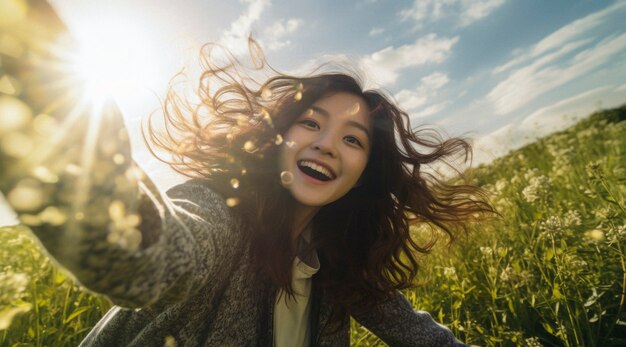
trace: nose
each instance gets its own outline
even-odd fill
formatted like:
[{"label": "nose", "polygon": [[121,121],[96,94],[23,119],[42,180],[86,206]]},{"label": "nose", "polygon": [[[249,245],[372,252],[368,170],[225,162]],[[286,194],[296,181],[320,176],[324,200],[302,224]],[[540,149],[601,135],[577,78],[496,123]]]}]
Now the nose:
[{"label": "nose", "polygon": [[337,153],[336,152],[336,148],[333,137],[329,135],[332,135],[327,133],[328,134],[321,134],[311,145],[313,150],[320,151],[324,155],[328,155],[332,157],[336,157]]}]

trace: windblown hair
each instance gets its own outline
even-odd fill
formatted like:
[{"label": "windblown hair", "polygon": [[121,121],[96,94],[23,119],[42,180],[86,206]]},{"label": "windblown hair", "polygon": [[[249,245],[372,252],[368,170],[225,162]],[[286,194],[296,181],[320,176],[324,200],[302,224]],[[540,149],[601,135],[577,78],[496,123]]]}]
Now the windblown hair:
[{"label": "windblown hair", "polygon": [[[347,92],[363,98],[368,106],[373,122],[373,132],[370,156],[359,185],[338,200],[320,209],[313,221],[313,247],[317,250],[321,264],[318,283],[332,298],[334,323],[342,324],[341,319],[348,313],[374,308],[376,304],[390,298],[398,290],[413,285],[418,269],[418,255],[430,252],[434,239],[420,246],[411,235],[410,226],[417,223],[427,223],[447,233],[451,239],[466,226],[467,222],[494,212],[481,189],[466,183],[455,184],[422,169],[426,165],[430,165],[460,156],[471,159],[471,146],[466,140],[459,138],[443,139],[436,130],[428,129],[412,130],[408,115],[381,93],[373,90],[364,91],[356,78],[344,73],[327,73],[304,77],[289,76],[278,72],[268,66],[258,45],[251,39],[249,46],[253,64],[249,73],[243,73],[245,67],[226,50],[226,64],[219,65],[214,54],[218,46],[211,44],[204,47],[201,54],[203,70],[198,89],[199,102],[191,103],[172,88],[164,101],[163,111],[166,131],[157,131],[149,121],[144,136],[153,149],[164,150],[172,154],[172,160],[163,160],[185,176],[203,179],[250,223],[252,251],[260,267],[277,287],[291,294],[292,262],[296,253],[291,241],[291,229],[293,225],[293,197],[281,184],[278,157],[283,135],[300,115],[319,99],[337,92]],[[260,71],[268,71],[274,75],[261,83],[250,76]]]}]

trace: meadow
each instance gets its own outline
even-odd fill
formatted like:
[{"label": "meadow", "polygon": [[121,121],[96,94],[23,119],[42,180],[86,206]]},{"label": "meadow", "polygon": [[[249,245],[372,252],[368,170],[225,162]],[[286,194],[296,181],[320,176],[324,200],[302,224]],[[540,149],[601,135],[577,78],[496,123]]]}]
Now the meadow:
[{"label": "meadow", "polygon": [[[495,220],[472,225],[468,233],[459,236],[451,246],[442,237],[432,253],[423,258],[417,287],[404,293],[416,308],[430,312],[436,320],[448,326],[458,338],[469,344],[491,346],[626,346],[626,260],[624,256],[624,241],[626,237],[626,106],[616,109],[596,112],[569,129],[539,140],[494,161],[466,172],[469,178],[487,190],[501,217]],[[110,306],[107,300],[83,290],[46,255],[25,226],[0,228],[0,346],[75,346]],[[384,345],[374,336],[353,321],[352,342],[353,346],[373,346]],[[414,228],[416,238],[430,232],[427,226]]]}]

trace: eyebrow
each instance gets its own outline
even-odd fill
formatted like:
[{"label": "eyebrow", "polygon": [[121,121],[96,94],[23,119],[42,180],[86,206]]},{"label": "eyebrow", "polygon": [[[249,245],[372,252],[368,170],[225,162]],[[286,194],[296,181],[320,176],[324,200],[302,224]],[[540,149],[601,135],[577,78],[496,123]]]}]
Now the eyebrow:
[{"label": "eyebrow", "polygon": [[[366,135],[371,142],[371,136],[368,129],[362,124],[359,122],[352,120],[348,120],[346,123],[349,125],[359,129],[363,131]],[[323,116],[328,118],[330,117],[330,113],[326,110],[318,106],[312,105],[310,108]]]}]

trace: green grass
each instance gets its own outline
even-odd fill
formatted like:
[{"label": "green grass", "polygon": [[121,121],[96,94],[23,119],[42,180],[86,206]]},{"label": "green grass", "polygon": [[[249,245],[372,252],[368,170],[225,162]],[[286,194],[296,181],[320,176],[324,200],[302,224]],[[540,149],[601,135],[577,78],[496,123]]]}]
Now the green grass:
[{"label": "green grass", "polygon": [[[502,215],[498,221],[471,226],[471,233],[459,237],[452,247],[446,247],[444,242],[423,260],[418,287],[405,293],[415,307],[430,312],[435,319],[450,327],[457,337],[467,343],[490,346],[609,346],[626,345],[626,310],[624,241],[626,237],[625,197],[626,193],[626,106],[619,109],[598,112],[569,129],[538,141],[469,173],[477,183],[490,191],[492,200]],[[110,305],[106,300],[82,291],[42,253],[25,227],[0,229],[0,325],[10,325],[0,332],[0,346],[75,346]],[[363,328],[353,322],[352,341],[357,346],[375,346],[383,344]]]}]

